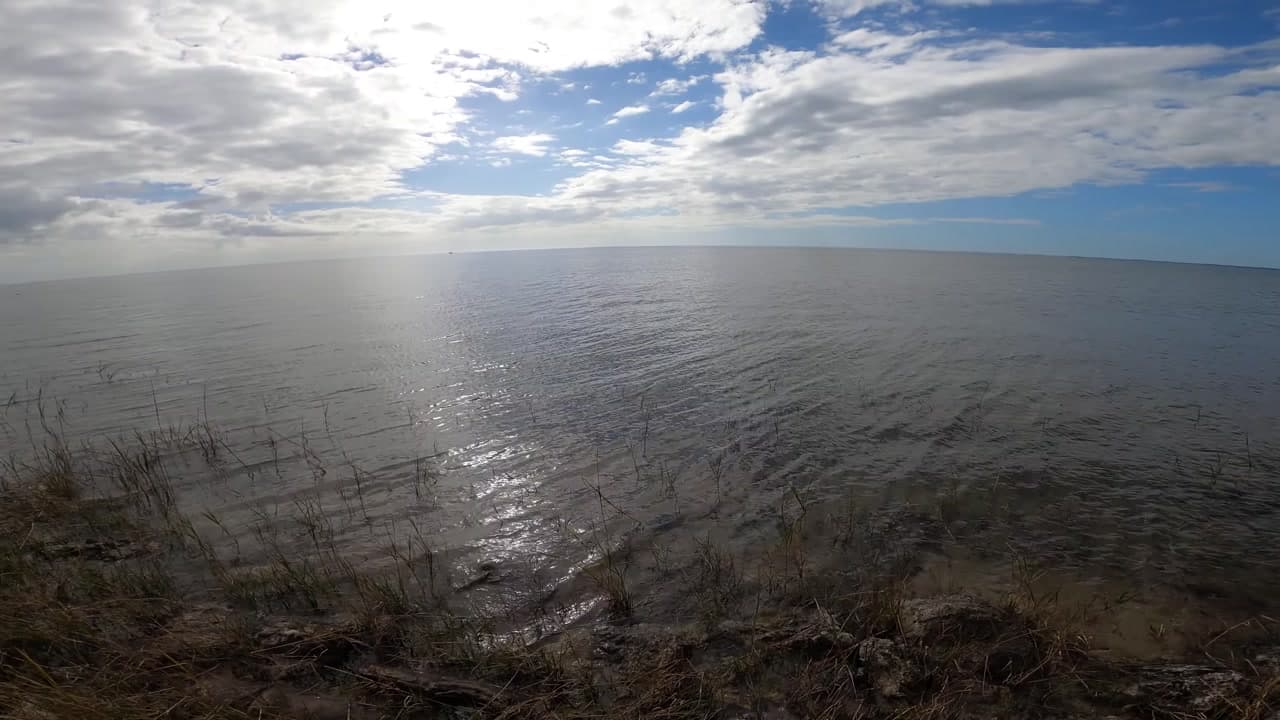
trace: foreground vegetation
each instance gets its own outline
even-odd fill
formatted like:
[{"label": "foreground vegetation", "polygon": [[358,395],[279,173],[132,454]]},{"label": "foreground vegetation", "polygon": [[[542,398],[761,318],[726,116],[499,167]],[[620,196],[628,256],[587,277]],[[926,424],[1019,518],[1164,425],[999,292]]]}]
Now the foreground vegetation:
[{"label": "foreground vegetation", "polygon": [[[794,492],[780,500],[775,540],[750,557],[735,556],[706,537],[685,558],[665,559],[678,583],[661,598],[637,597],[630,574],[633,559],[647,551],[592,532],[595,561],[582,571],[598,610],[569,625],[531,633],[529,608],[481,609],[466,600],[466,589],[495,580],[486,573],[456,582],[423,532],[387,546],[382,564],[345,556],[319,503],[296,502],[291,520],[311,548],[300,554],[258,531],[264,561],[245,568],[219,550],[217,539],[197,528],[223,528],[215,515],[187,515],[175,496],[166,461],[174,453],[196,453],[212,464],[229,451],[208,426],[138,435],[129,442],[72,451],[52,430],[24,460],[11,460],[0,486],[0,718],[65,718],[772,718],[1276,718],[1280,703],[1280,643],[1266,616],[1219,628],[1175,657],[1141,663],[1100,653],[1090,646],[1093,631],[1113,608],[1109,601],[1070,606],[1038,588],[1035,565],[1019,559],[1012,591],[998,598],[957,595],[914,597],[908,590],[912,565],[893,551],[893,538],[849,512],[823,515]],[[680,622],[646,623],[645,607],[680,608]],[[816,542],[831,550],[822,561],[811,552]],[[601,514],[612,505],[600,494]],[[430,479],[419,468],[414,483]]]}]

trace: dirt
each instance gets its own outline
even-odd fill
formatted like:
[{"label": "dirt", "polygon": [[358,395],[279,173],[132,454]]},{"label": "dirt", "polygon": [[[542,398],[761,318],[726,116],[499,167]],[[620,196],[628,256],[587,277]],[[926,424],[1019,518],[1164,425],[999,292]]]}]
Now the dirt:
[{"label": "dirt", "polygon": [[[604,710],[634,708],[638,698],[655,703],[638,682],[650,682],[664,708],[678,699],[660,694],[702,687],[713,700],[709,717],[806,718],[806,706],[793,698],[802,673],[839,669],[852,680],[821,701],[838,717],[854,706],[866,717],[980,717],[1245,718],[1242,709],[1256,705],[1266,678],[1220,664],[1110,665],[1096,657],[1080,656],[1069,668],[1047,667],[1043,648],[1007,639],[1026,633],[1026,619],[970,596],[949,596],[904,601],[898,619],[901,630],[892,637],[857,638],[820,609],[789,612],[755,622],[723,622],[714,628],[605,623],[566,634],[546,648],[573,668],[564,677],[590,676],[613,689],[598,695]],[[381,654],[378,638],[365,636],[345,618],[261,618],[248,658],[201,681],[204,690],[231,703],[299,717],[372,718],[391,701],[478,717],[539,717],[534,700],[546,690],[544,678],[512,672],[486,677],[482,670],[469,677],[456,659],[411,662]],[[224,608],[200,607],[174,617],[170,641],[198,645],[238,623]],[[1269,648],[1252,656],[1262,665],[1278,653]]]},{"label": "dirt", "polygon": [[[68,621],[19,645],[0,635],[0,717],[35,718],[102,715],[99,694],[121,692],[119,717],[284,718],[631,718],[698,719],[885,718],[1003,718],[1173,720],[1274,720],[1280,707],[1280,644],[1274,636],[1240,635],[1231,627],[1191,651],[1141,661],[1100,650],[1092,641],[1101,614],[1071,615],[1030,590],[1019,601],[952,592],[907,597],[902,582],[866,587],[847,580],[829,601],[789,597],[742,614],[729,609],[688,622],[638,622],[635,615],[599,615],[528,644],[449,604],[388,606],[378,603],[337,611],[282,612],[259,606],[130,595],[89,600],[66,589],[74,575],[51,584],[44,572],[55,567],[86,571],[94,592],[141,592],[136,585],[104,585],[99,566],[125,567],[159,551],[148,539],[102,540],[79,531],[65,538],[32,524],[10,550],[11,574],[26,573],[27,591],[0,595],[23,612],[49,612],[49,620]],[[494,567],[484,566],[465,588],[505,582]],[[50,651],[36,672],[29,652]],[[46,591],[51,599],[42,609],[28,596]]]}]

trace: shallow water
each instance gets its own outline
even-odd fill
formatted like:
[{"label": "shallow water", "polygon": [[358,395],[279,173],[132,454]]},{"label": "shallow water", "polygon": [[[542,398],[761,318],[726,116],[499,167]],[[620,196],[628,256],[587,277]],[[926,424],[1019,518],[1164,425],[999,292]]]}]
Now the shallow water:
[{"label": "shallow water", "polygon": [[[208,418],[224,431],[236,457],[218,474],[184,466],[175,470],[186,501],[215,510],[242,541],[264,513],[286,514],[312,496],[335,518],[343,547],[370,554],[409,526],[424,531],[459,569],[488,561],[540,580],[539,593],[573,581],[593,552],[581,531],[642,534],[660,543],[710,532],[739,549],[770,534],[782,499],[798,496],[811,507],[910,508],[943,522],[928,546],[1028,553],[1069,574],[1103,583],[1119,578],[1155,590],[1268,601],[1280,587],[1271,570],[1280,565],[1280,272],[1135,262],[822,249],[653,248],[471,254],[248,267],[0,287],[1,446],[19,454],[27,445],[37,394],[57,399],[66,432],[87,438]],[[441,472],[426,491],[412,479],[425,466]]]}]

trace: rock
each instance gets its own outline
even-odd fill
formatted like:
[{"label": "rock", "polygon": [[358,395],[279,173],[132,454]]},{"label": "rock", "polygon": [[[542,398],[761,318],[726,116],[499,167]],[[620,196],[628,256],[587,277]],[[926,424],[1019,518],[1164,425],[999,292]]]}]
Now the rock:
[{"label": "rock", "polygon": [[294,623],[284,619],[268,623],[255,634],[255,644],[263,651],[295,658],[307,658],[323,665],[335,665],[344,661],[353,654],[355,647],[352,630],[337,622],[327,623]]},{"label": "rock", "polygon": [[277,716],[307,718],[311,720],[353,720],[358,717],[363,718],[371,718],[378,717],[371,710],[361,707],[349,698],[334,694],[307,692],[286,686],[276,685],[264,690],[253,705],[260,711],[266,710]]},{"label": "rock", "polygon": [[705,645],[707,636],[690,628],[649,623],[634,623],[623,625],[602,625],[593,629],[591,641],[593,655],[600,659],[616,660],[659,650],[673,649],[687,654]]},{"label": "rock", "polygon": [[741,636],[748,636],[754,634],[758,628],[755,624],[744,621],[732,619],[727,619],[718,623],[715,628],[717,634],[736,637]]},{"label": "rock", "polygon": [[480,566],[479,571],[474,575],[460,585],[454,588],[455,592],[462,593],[481,585],[500,583],[502,579],[498,574],[497,568],[488,563]]},{"label": "rock", "polygon": [[693,638],[684,628],[652,623],[632,623],[624,625],[602,625],[595,629],[595,634],[598,640],[613,642],[621,646],[641,647],[662,646],[673,643],[680,644],[688,644]]},{"label": "rock", "polygon": [[234,645],[244,637],[237,617],[233,609],[226,605],[214,603],[196,603],[189,606],[169,620],[163,633],[158,634],[143,645],[144,649],[166,655],[183,658],[213,656],[226,652],[227,648]]},{"label": "rock", "polygon": [[265,649],[286,649],[308,640],[309,634],[301,629],[282,623],[268,624],[256,633],[255,638],[258,645]]},{"label": "rock", "polygon": [[45,544],[38,549],[48,559],[60,559],[77,558],[105,562],[115,562],[156,553],[159,549],[158,544],[153,542],[138,543],[128,539],[91,539]]},{"label": "rock", "polygon": [[1251,663],[1259,675],[1266,676],[1273,676],[1280,675],[1280,648],[1271,648],[1256,653]]},{"label": "rock", "polygon": [[1238,706],[1238,699],[1247,685],[1246,678],[1240,673],[1224,668],[1190,665],[1165,665],[1142,668],[1136,683],[1128,689],[1127,694],[1142,703],[1166,713],[1202,716],[1211,716]]},{"label": "rock", "polygon": [[920,669],[907,658],[898,644],[890,640],[881,638],[870,638],[857,645],[857,655],[859,663],[878,694],[884,699],[894,699],[902,696],[906,688],[920,681]]},{"label": "rock", "polygon": [[382,687],[424,698],[437,703],[458,707],[488,707],[501,694],[502,688],[480,682],[434,675],[393,667],[373,665],[365,668],[357,674],[361,677]]},{"label": "rock", "polygon": [[989,604],[971,596],[961,595],[951,595],[931,598],[914,599],[903,602],[899,616],[902,633],[907,639],[919,641],[932,642],[942,639],[975,639],[993,636],[998,633],[1003,620],[1000,612]]},{"label": "rock", "polygon": [[757,639],[781,648],[806,652],[818,656],[825,655],[834,651],[853,651],[856,645],[856,640],[853,635],[847,632],[824,610],[819,608],[809,616],[797,616],[774,627],[757,630],[754,634]]},{"label": "rock", "polygon": [[854,637],[843,628],[825,609],[819,607],[816,612],[813,627],[815,640],[829,645],[835,648],[851,648],[855,643]]}]

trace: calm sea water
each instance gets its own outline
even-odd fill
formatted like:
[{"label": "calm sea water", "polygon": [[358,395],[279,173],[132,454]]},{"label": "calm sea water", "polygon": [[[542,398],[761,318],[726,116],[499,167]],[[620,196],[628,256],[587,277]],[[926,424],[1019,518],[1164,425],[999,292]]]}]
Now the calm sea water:
[{"label": "calm sea water", "polygon": [[[550,587],[569,582],[591,555],[577,531],[610,514],[616,530],[673,542],[708,531],[744,549],[770,532],[782,499],[799,495],[812,506],[852,505],[872,512],[905,507],[944,523],[933,547],[1015,548],[1086,578],[1126,578],[1148,586],[1268,599],[1280,584],[1280,366],[1280,272],[1134,262],[845,250],[661,248],[472,254],[249,267],[0,287],[0,402],[12,395],[0,425],[0,446],[22,453],[37,392],[61,402],[67,432],[85,439],[207,417],[224,431],[238,458],[216,479],[194,468],[176,474],[186,499],[224,514],[232,533],[244,535],[263,512],[286,513],[310,497],[335,516],[360,518],[339,526],[339,542],[368,552],[408,525],[424,528],[458,568],[485,562],[536,572]],[[411,480],[424,462],[440,470],[438,484],[424,495]],[[354,477],[361,476],[359,508],[352,510]],[[723,457],[719,483],[710,467]]]}]

